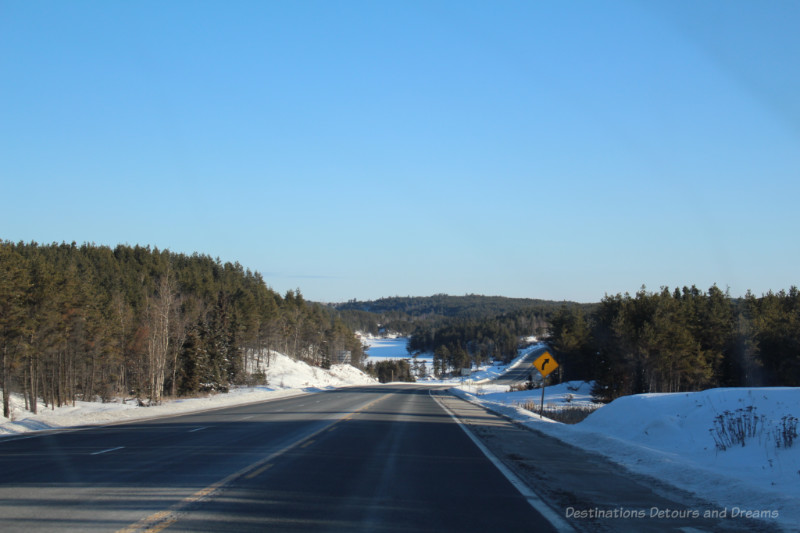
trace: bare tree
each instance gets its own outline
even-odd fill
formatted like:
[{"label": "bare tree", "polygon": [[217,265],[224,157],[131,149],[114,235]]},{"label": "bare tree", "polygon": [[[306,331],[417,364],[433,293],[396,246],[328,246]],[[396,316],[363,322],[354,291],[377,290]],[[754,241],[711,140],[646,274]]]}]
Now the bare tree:
[{"label": "bare tree", "polygon": [[175,317],[177,309],[178,299],[175,279],[168,265],[166,274],[160,278],[157,284],[155,295],[147,298],[147,317],[148,331],[147,336],[148,380],[149,398],[152,405],[160,402],[163,394],[172,331],[177,321]]}]

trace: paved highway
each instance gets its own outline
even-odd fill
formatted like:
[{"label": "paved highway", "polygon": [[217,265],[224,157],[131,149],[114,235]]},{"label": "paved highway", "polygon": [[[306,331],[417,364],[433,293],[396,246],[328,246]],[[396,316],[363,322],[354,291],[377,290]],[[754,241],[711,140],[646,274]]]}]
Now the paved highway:
[{"label": "paved highway", "polygon": [[538,377],[534,378],[538,380],[539,372],[531,365],[537,358],[549,348],[543,346],[535,349],[518,361],[516,366],[504,373],[496,379],[491,381],[493,384],[504,385],[511,385],[527,381],[532,373]]},{"label": "paved highway", "polygon": [[0,440],[0,521],[3,531],[328,531],[553,531],[552,527],[488,459],[425,388],[408,385],[352,388],[156,420]]}]

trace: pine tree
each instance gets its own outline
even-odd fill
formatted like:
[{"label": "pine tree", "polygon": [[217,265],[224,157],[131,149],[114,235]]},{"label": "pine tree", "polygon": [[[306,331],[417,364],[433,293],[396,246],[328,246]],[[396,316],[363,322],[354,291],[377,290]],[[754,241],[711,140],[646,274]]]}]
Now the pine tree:
[{"label": "pine tree", "polygon": [[26,293],[30,286],[26,261],[21,255],[7,247],[0,245],[0,366],[1,386],[3,390],[3,416],[10,419],[10,398],[12,390],[12,376],[26,348],[26,340],[29,334],[25,317]]}]

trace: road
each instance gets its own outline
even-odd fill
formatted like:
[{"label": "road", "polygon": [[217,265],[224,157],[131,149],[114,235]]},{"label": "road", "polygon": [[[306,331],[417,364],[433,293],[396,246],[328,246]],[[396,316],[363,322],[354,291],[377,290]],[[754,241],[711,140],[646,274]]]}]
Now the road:
[{"label": "road", "polygon": [[539,375],[538,371],[531,364],[543,353],[548,349],[545,345],[533,350],[528,354],[521,358],[514,367],[510,369],[491,382],[498,385],[512,385],[528,381],[530,375],[533,373],[537,376]]},{"label": "road", "polygon": [[0,521],[3,531],[301,531],[551,531],[555,530],[528,502],[424,387],[408,385],[352,388],[156,420],[52,433],[38,436],[0,440]]}]

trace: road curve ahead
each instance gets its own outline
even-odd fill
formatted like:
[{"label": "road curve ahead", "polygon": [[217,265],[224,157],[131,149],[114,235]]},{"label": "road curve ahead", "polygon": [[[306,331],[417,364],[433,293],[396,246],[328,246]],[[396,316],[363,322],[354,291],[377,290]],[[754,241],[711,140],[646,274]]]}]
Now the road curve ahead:
[{"label": "road curve ahead", "polygon": [[491,382],[494,384],[501,385],[514,385],[520,383],[526,382],[533,373],[538,380],[539,372],[533,366],[533,362],[543,353],[548,350],[548,347],[541,345],[534,349],[523,357],[518,360],[514,367],[510,369]]},{"label": "road curve ahead", "polygon": [[554,531],[423,387],[410,385],[351,388],[170,418],[0,441],[0,521],[3,531],[276,531],[482,531]]}]

